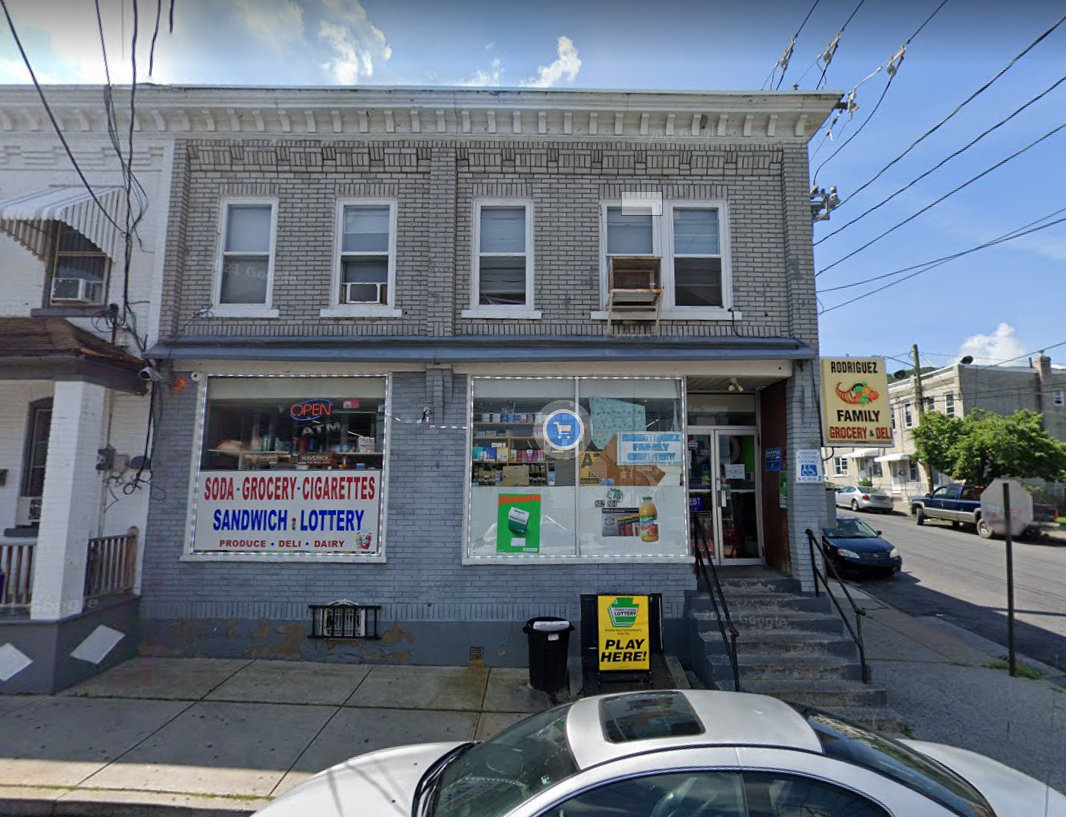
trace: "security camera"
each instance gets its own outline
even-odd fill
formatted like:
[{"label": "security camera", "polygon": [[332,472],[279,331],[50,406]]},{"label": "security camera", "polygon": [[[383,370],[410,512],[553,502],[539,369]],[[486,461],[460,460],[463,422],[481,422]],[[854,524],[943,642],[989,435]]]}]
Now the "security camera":
[{"label": "security camera", "polygon": [[192,371],[189,376],[192,381],[197,382],[201,381],[203,377],[202,373],[198,371]]},{"label": "security camera", "polygon": [[149,365],[139,370],[138,377],[142,380],[148,382],[163,383],[167,382],[167,378],[153,366]]}]

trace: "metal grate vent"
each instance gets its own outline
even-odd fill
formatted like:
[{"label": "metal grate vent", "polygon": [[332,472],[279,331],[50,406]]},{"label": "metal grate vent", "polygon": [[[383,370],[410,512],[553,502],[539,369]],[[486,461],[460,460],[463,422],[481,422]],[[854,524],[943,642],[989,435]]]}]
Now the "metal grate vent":
[{"label": "metal grate vent", "polygon": [[344,599],[327,604],[309,606],[312,618],[311,639],[378,639],[378,613],[380,605],[360,605]]}]

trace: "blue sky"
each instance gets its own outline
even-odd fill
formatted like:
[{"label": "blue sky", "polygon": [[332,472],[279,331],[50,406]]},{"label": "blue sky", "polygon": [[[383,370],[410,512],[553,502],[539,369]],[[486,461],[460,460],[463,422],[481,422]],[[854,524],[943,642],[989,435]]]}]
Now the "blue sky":
[{"label": "blue sky", "polygon": [[[175,0],[175,33],[160,32],[152,80],[160,83],[280,85],[357,84],[546,86],[580,88],[759,90],[814,0],[614,2],[610,4],[547,0],[532,5],[483,0]],[[815,224],[816,241],[848,223],[1066,74],[1066,23],[991,87],[867,189],[850,199],[850,194],[983,84],[1066,12],[1052,0],[949,0],[913,40],[879,108],[863,131],[818,171],[819,186],[837,185],[844,201],[828,221]],[[821,317],[823,353],[903,355],[917,341],[929,363],[944,365],[966,352],[991,362],[1066,341],[1066,231],[1065,224],[957,260]],[[824,291],[969,248],[1066,207],[1066,136],[1065,129],[818,278],[825,309],[872,290],[873,284],[832,292]],[[831,141],[821,133],[811,142],[812,172],[869,117],[887,84],[886,62],[939,5],[940,0],[864,0],[845,30],[826,76],[826,87],[846,93],[882,65],[857,91],[858,110],[850,123],[841,118]],[[1066,121],[1066,84],[887,205],[816,246],[816,268],[823,269],[942,195]],[[104,79],[93,4],[87,0],[7,0],[35,68],[50,82],[98,82]],[[797,42],[783,88],[814,89],[821,69],[809,67],[854,10],[859,0],[819,0]],[[100,0],[114,80],[128,82],[133,0]],[[0,82],[24,82],[27,76],[7,31],[0,35]],[[140,0],[139,77],[144,80],[156,4]]]}]

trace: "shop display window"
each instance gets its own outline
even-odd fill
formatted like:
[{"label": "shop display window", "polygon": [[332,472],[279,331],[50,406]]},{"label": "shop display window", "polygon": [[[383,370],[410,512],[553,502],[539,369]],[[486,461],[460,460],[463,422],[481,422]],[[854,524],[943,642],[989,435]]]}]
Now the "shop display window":
[{"label": "shop display window", "polygon": [[383,457],[385,378],[363,377],[212,377],[209,382],[201,462],[201,470],[381,470]]}]

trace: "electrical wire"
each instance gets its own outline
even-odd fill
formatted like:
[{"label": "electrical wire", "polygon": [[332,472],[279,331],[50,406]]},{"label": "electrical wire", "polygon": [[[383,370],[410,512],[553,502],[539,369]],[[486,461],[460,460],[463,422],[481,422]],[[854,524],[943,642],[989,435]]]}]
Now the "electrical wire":
[{"label": "electrical wire", "polygon": [[860,0],[836,35],[830,45],[824,53],[826,59],[819,80],[815,87],[816,90],[823,88],[828,68],[839,46],[839,42],[846,29],[852,20],[865,3],[865,0]]},{"label": "electrical wire", "polygon": [[148,75],[152,76],[154,65],[154,56],[156,43],[159,31],[162,13],[162,0],[157,0],[157,10],[155,25],[150,47],[149,60],[149,66]]},{"label": "electrical wire", "polygon": [[[870,296],[922,274],[976,250],[981,248],[972,248],[970,250],[932,262],[924,268],[889,283],[879,288],[823,310],[820,314],[825,314]],[[1066,216],[1048,224],[1036,227],[1012,237],[1016,238],[1066,222]]]},{"label": "electrical wire", "polygon": [[857,188],[852,194],[841,201],[841,205],[860,193],[887,171],[905,157],[919,144],[938,130],[975,99],[987,90],[1018,62],[1063,24],[1066,20],[1065,14],[1017,55],[988,81],[969,96],[937,124],[923,133],[902,152],[883,167],[872,177]]},{"label": "electrical wire", "polygon": [[122,228],[104,207],[89,183],[75,157],[48,103],[20,39],[9,11],[6,0],[0,0],[0,6],[3,10],[10,30],[38,95],[53,127],[80,180],[90,195],[93,201],[110,223],[121,232]]},{"label": "electrical wire", "polygon": [[814,0],[814,2],[790,41],[781,59],[774,66],[768,79],[768,82],[772,87],[773,75],[779,65],[781,68],[781,74],[778,80],[775,90],[779,90],[782,84],[789,65],[795,44],[802,31],[820,2],[820,0]]},{"label": "electrical wire", "polygon": [[[1015,229],[996,238],[962,251],[926,261],[887,273],[882,274],[851,283],[819,290],[820,294],[848,289],[899,275],[939,262],[953,260],[959,257],[1024,236],[1034,231],[1027,229],[1066,211],[1066,206]],[[1043,226],[1049,227],[1062,222],[1060,220]]]},{"label": "electrical wire", "polygon": [[819,276],[868,248],[896,230],[919,217],[952,196],[1016,158],[1066,128],[1066,121],[1046,133],[960,185],[878,235],[861,246],[835,261],[817,273],[815,277]]},{"label": "electrical wire", "polygon": [[1045,352],[1050,349],[1054,349],[1062,346],[1066,346],[1066,340],[1064,340],[1041,348],[1018,356],[992,365],[996,366],[1000,366],[1013,361],[1032,356],[1036,354]]},{"label": "electrical wire", "polygon": [[1042,92],[984,131],[968,143],[943,159],[931,168],[920,175],[907,184],[832,232],[814,242],[815,246],[841,232],[882,207],[923,180],[950,161],[960,155],[1031,106],[1045,97],[1061,85],[1066,82],[1066,75],[1064,75]]}]

